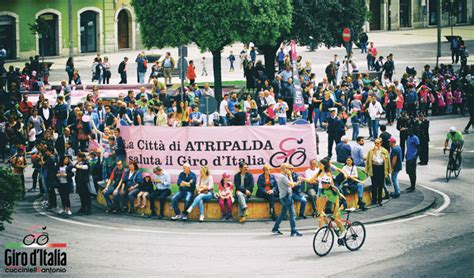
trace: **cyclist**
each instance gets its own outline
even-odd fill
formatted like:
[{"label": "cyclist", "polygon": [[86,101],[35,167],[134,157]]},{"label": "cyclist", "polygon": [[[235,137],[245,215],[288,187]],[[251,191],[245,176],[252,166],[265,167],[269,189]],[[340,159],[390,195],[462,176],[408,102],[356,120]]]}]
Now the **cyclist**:
[{"label": "cyclist", "polygon": [[319,226],[321,227],[325,222],[326,214],[332,214],[334,221],[339,229],[338,237],[343,239],[345,232],[345,228],[340,218],[344,209],[344,205],[340,203],[340,199],[346,200],[344,196],[334,184],[333,178],[329,176],[323,176],[320,180],[321,185],[323,190],[321,196],[320,200],[319,213],[320,217]]},{"label": "cyclist", "polygon": [[450,131],[448,132],[444,146],[444,150],[446,151],[448,146],[449,141],[451,140],[451,144],[450,148],[449,159],[450,161],[454,161],[454,157],[453,155],[456,150],[457,154],[458,158],[459,156],[459,161],[461,161],[461,154],[463,147],[464,143],[464,139],[462,134],[461,132],[456,130],[456,127],[452,126],[451,128],[450,126]]}]

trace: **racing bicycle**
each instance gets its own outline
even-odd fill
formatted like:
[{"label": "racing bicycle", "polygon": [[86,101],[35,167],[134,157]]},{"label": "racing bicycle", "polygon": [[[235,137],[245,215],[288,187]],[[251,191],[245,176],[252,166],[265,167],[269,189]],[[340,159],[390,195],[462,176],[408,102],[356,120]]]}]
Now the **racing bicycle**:
[{"label": "racing bicycle", "polygon": [[[350,217],[350,213],[356,211],[355,207],[346,209],[347,215],[346,219],[340,219],[344,224],[345,230],[345,234],[343,238],[337,240],[339,246],[344,246],[351,251],[356,251],[361,248],[365,241],[366,237],[366,231],[364,225],[358,221],[351,222],[349,219]],[[334,215],[325,215],[327,224],[320,228],[316,231],[313,240],[313,249],[316,254],[321,257],[326,256],[331,250],[334,244],[335,234],[338,236],[340,232],[334,222]]]},{"label": "racing bicycle", "polygon": [[[462,158],[461,156],[462,150],[455,150],[453,154],[454,155],[450,155],[446,170],[446,181],[449,182],[449,180],[453,177],[451,176],[458,177],[461,171],[462,167]],[[445,148],[443,152],[446,154],[447,148]]]}]

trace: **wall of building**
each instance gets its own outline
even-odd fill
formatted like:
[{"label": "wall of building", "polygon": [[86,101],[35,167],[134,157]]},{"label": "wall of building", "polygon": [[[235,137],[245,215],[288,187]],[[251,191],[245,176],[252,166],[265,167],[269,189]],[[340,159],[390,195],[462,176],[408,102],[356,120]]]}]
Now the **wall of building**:
[{"label": "wall of building", "polygon": [[[429,18],[430,16],[430,6],[437,1],[423,0],[408,0],[409,8],[409,26],[401,26],[401,14],[400,12],[401,0],[367,0],[367,5],[373,14],[377,14],[374,9],[380,10],[380,30],[397,30],[405,28],[422,28],[434,26],[436,24],[430,24]],[[466,0],[466,7],[465,11],[466,15],[466,21],[462,23],[457,23],[456,20],[457,20],[456,16],[453,17],[454,25],[465,24],[474,24],[474,0]],[[443,12],[441,17],[443,26],[449,26],[449,15]],[[372,5],[372,1],[376,2],[376,5]],[[388,11],[390,6],[390,12]]]},{"label": "wall of building", "polygon": [[[7,15],[15,17],[17,22],[16,40],[18,41],[17,58],[24,59],[39,53],[38,37],[30,32],[30,28],[28,24],[34,23],[37,17],[42,14],[51,12],[57,15],[59,28],[58,32],[57,41],[58,54],[62,56],[69,56],[69,27],[68,4],[68,0],[12,0],[8,1],[0,1],[0,15]],[[141,41],[139,29],[136,23],[136,17],[130,0],[73,0],[72,15],[72,34],[74,50],[75,55],[81,53],[81,40],[80,23],[81,13],[89,10],[97,13],[97,51],[104,52],[113,52],[119,50],[117,42],[117,16],[120,11],[124,10],[128,13],[130,21],[130,49],[134,49],[141,48]]]}]

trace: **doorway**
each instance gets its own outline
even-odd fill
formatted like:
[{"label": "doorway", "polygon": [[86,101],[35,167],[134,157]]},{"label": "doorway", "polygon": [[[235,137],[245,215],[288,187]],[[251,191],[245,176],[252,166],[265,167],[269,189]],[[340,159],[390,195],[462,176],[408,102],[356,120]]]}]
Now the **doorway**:
[{"label": "doorway", "polygon": [[400,27],[403,28],[411,27],[410,16],[411,18],[411,5],[410,7],[411,0],[400,0]]},{"label": "doorway", "polygon": [[118,48],[121,49],[130,48],[130,34],[129,34],[131,30],[130,25],[130,17],[126,10],[121,10],[118,15]]},{"label": "doorway", "polygon": [[50,13],[46,13],[39,16],[45,21],[46,25],[46,30],[44,36],[40,36],[38,43],[39,43],[40,55],[49,56],[54,56],[58,55],[58,37],[59,33],[58,22],[58,15]]},{"label": "doorway", "polygon": [[370,0],[370,5],[369,7],[371,14],[370,26],[370,30],[381,30],[381,0]]},{"label": "doorway", "polygon": [[98,48],[97,41],[98,43],[98,33],[99,35],[98,26],[98,13],[93,11],[86,11],[80,14],[80,27],[81,49],[81,53],[93,52],[97,52]]},{"label": "doorway", "polygon": [[4,16],[0,16],[0,48],[4,48],[7,53],[6,59],[16,59],[16,23],[15,18],[11,16],[6,15]]},{"label": "doorway", "polygon": [[429,0],[429,20],[428,24],[431,25],[436,25],[437,23],[437,0]]}]

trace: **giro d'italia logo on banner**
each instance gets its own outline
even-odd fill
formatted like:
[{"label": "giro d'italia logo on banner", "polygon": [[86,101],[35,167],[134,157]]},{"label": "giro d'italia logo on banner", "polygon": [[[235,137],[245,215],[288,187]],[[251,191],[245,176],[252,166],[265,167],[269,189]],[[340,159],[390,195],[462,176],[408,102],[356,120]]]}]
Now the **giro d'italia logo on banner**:
[{"label": "giro d'italia logo on banner", "polygon": [[44,273],[52,274],[57,273],[59,274],[67,272],[67,255],[66,251],[67,245],[66,243],[51,243],[49,235],[46,226],[35,225],[29,228],[28,232],[23,239],[22,242],[8,242],[4,244],[5,249],[4,256],[5,265],[4,270],[5,273],[13,274]]}]

